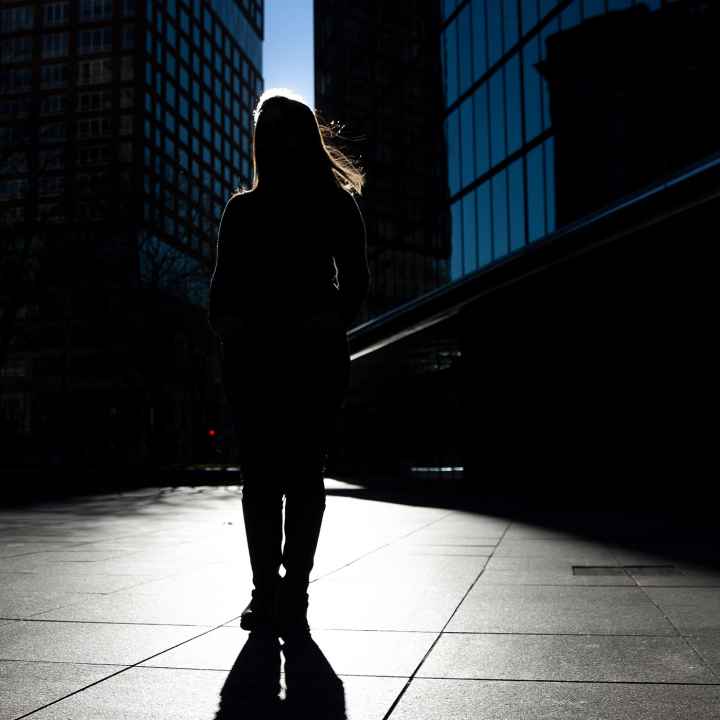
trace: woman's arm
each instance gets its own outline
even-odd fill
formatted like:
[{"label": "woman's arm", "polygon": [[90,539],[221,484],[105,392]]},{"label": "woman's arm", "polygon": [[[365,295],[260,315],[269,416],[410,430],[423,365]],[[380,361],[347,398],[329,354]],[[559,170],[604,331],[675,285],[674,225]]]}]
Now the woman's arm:
[{"label": "woman's arm", "polygon": [[233,261],[233,245],[238,242],[238,232],[237,213],[239,202],[239,196],[234,196],[227,203],[221,217],[218,231],[215,266],[210,282],[208,316],[208,321],[211,328],[216,335],[221,338],[228,333],[241,329],[242,322],[233,312],[234,301],[236,297],[238,288],[238,269]]},{"label": "woman's arm", "polygon": [[339,233],[341,240],[335,254],[335,261],[338,271],[338,278],[341,303],[341,310],[345,326],[349,328],[360,309],[367,295],[370,285],[370,275],[367,257],[367,236],[365,223],[360,209],[353,195],[349,195],[349,212],[343,215],[346,225],[343,232]]}]

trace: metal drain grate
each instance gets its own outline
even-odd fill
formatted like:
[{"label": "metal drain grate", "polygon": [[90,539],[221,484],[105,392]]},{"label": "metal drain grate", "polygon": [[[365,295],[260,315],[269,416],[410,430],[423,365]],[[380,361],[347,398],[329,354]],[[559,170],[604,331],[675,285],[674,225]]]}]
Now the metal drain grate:
[{"label": "metal drain grate", "polygon": [[622,566],[589,566],[573,565],[572,568],[573,575],[582,576],[619,576],[623,575],[650,576],[659,576],[680,575],[682,574],[674,565],[658,565],[654,566],[650,565]]},{"label": "metal drain grate", "polygon": [[657,576],[680,575],[683,573],[672,565],[659,565],[657,566],[624,566],[625,571],[631,575],[650,576]]},{"label": "metal drain grate", "polygon": [[622,567],[614,566],[578,566],[572,565],[573,575],[592,576],[612,576],[625,575],[625,572]]}]

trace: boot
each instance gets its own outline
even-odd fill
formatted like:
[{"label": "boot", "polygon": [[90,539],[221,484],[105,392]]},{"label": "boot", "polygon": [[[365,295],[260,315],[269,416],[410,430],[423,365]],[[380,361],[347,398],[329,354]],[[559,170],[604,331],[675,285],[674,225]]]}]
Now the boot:
[{"label": "boot", "polygon": [[290,491],[286,496],[284,529],[285,527],[285,543],[282,555],[282,562],[285,568],[285,575],[280,583],[278,609],[278,633],[284,639],[309,636],[310,632],[307,620],[309,576],[312,569],[325,508],[325,494],[321,476],[320,481],[321,493],[317,487]]},{"label": "boot", "polygon": [[275,629],[279,583],[279,568],[281,563],[282,525],[282,494],[263,489],[261,492],[255,492],[255,488],[245,485],[243,489],[242,504],[247,543],[252,571],[253,588],[250,601],[241,614],[240,625],[245,630]]}]

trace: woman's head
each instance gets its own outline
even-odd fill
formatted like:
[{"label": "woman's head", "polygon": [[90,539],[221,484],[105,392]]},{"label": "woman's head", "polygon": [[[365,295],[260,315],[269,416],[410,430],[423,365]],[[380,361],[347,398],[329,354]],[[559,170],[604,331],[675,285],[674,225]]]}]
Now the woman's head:
[{"label": "woman's head", "polygon": [[361,193],[364,180],[363,174],[346,155],[333,145],[334,125],[326,126],[316,116],[315,112],[293,91],[282,88],[274,88],[265,91],[260,97],[253,113],[254,125],[252,148],[254,176],[252,188],[260,186],[280,186],[298,189],[317,183],[333,182],[350,191]]}]

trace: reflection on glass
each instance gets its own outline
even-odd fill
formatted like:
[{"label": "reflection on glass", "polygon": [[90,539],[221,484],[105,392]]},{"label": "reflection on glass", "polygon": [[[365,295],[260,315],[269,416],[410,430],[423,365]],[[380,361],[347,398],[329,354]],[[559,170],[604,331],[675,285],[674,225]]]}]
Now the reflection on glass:
[{"label": "reflection on glass", "polygon": [[490,198],[490,182],[488,181],[476,189],[475,193],[477,210],[476,217],[477,223],[478,255],[478,263],[480,267],[491,262],[493,258],[492,245],[492,214]]},{"label": "reflection on glass", "polygon": [[472,30],[470,12],[470,6],[466,5],[460,13],[456,22],[458,29],[459,78],[459,90],[458,95],[464,93],[469,87],[473,79],[472,68],[472,53],[471,36]]},{"label": "reflection on glass", "polygon": [[543,151],[542,146],[537,146],[527,156],[527,186],[528,208],[528,229],[530,242],[537,240],[545,234],[545,199],[544,182]]},{"label": "reflection on glass", "polygon": [[504,47],[506,52],[515,45],[518,39],[518,25],[517,0],[504,0],[503,9],[504,39]]},{"label": "reflection on glass", "polygon": [[443,75],[445,83],[446,104],[451,104],[456,98],[458,94],[458,74],[457,51],[457,23],[455,20],[451,25],[447,27],[443,34],[443,43],[444,47],[443,58]]},{"label": "reflection on glass", "polygon": [[475,144],[475,158],[476,172],[478,176],[484,174],[489,168],[489,144],[490,142],[488,124],[488,86],[486,82],[473,94],[474,110],[474,116],[476,125]]},{"label": "reflection on glass", "polygon": [[487,5],[488,50],[488,56],[489,66],[492,66],[501,56],[503,52],[503,34],[501,4],[496,0],[490,0]]},{"label": "reflection on glass", "polygon": [[538,4],[537,0],[522,0],[522,10],[521,14],[522,26],[522,32],[525,34],[538,23]]},{"label": "reflection on glass", "polygon": [[490,123],[491,145],[491,161],[494,166],[505,158],[506,151],[505,128],[505,110],[503,80],[503,69],[499,68],[490,78]]},{"label": "reflection on glass", "polygon": [[540,0],[540,9],[541,17],[544,17],[558,4],[559,0]]},{"label": "reflection on glass", "polygon": [[451,196],[457,193],[460,187],[460,164],[459,131],[458,127],[459,115],[458,110],[454,110],[448,117],[445,124],[445,132],[447,145],[448,181],[449,192]]},{"label": "reflection on glass", "polygon": [[473,137],[473,97],[468,97],[459,108],[461,123],[461,138],[460,145],[462,176],[462,186],[469,184],[475,179]]},{"label": "reflection on glass", "polygon": [[450,280],[456,280],[462,276],[463,251],[462,246],[462,227],[461,202],[463,201],[458,200],[451,205],[451,236]]},{"label": "reflection on glass", "polygon": [[632,0],[608,0],[608,10],[610,11],[626,9],[632,6],[633,4]]},{"label": "reflection on glass", "polygon": [[473,33],[473,52],[474,78],[477,79],[487,70],[487,63],[486,54],[487,50],[486,33],[486,19],[485,0],[472,0],[471,14]]},{"label": "reflection on glass", "polygon": [[462,201],[463,207],[463,235],[464,257],[464,274],[472,272],[477,269],[477,249],[476,232],[475,201],[474,192],[470,192],[464,196]]},{"label": "reflection on glass", "polygon": [[541,121],[541,88],[542,78],[535,65],[539,61],[538,46],[538,38],[534,38],[523,48],[523,64],[525,99],[525,125],[526,141],[530,141],[540,133],[542,128]]},{"label": "reflection on glass", "polygon": [[508,214],[506,178],[506,171],[502,171],[491,178],[493,230],[493,237],[494,259],[501,257],[507,254],[508,250]]},{"label": "reflection on glass", "polygon": [[511,164],[508,169],[509,197],[509,224],[510,250],[516,250],[525,245],[525,221],[523,164],[522,157]]},{"label": "reflection on glass", "polygon": [[[540,34],[540,48],[543,60],[547,58],[547,50],[546,39],[559,31],[559,20],[555,18],[544,27]],[[548,129],[551,125],[551,116],[550,101],[549,86],[547,82],[542,82],[543,121],[544,125],[544,129]]]},{"label": "reflection on glass", "polygon": [[521,87],[520,82],[520,66],[519,57],[515,53],[505,66],[505,78],[506,90],[505,95],[507,126],[507,153],[510,154],[520,148],[522,141]]},{"label": "reflection on glass", "polygon": [[587,19],[590,17],[605,13],[604,0],[583,0],[583,4],[584,18]]},{"label": "reflection on glass", "polygon": [[560,19],[560,23],[562,30],[565,30],[573,27],[579,24],[581,20],[580,11],[580,4],[579,0],[577,0],[561,13]]},{"label": "reflection on glass", "polygon": [[544,150],[545,164],[546,197],[547,207],[547,225],[546,232],[549,233],[554,231],[556,227],[555,179],[555,174],[554,170],[555,164],[554,139],[550,137],[543,145]]}]

